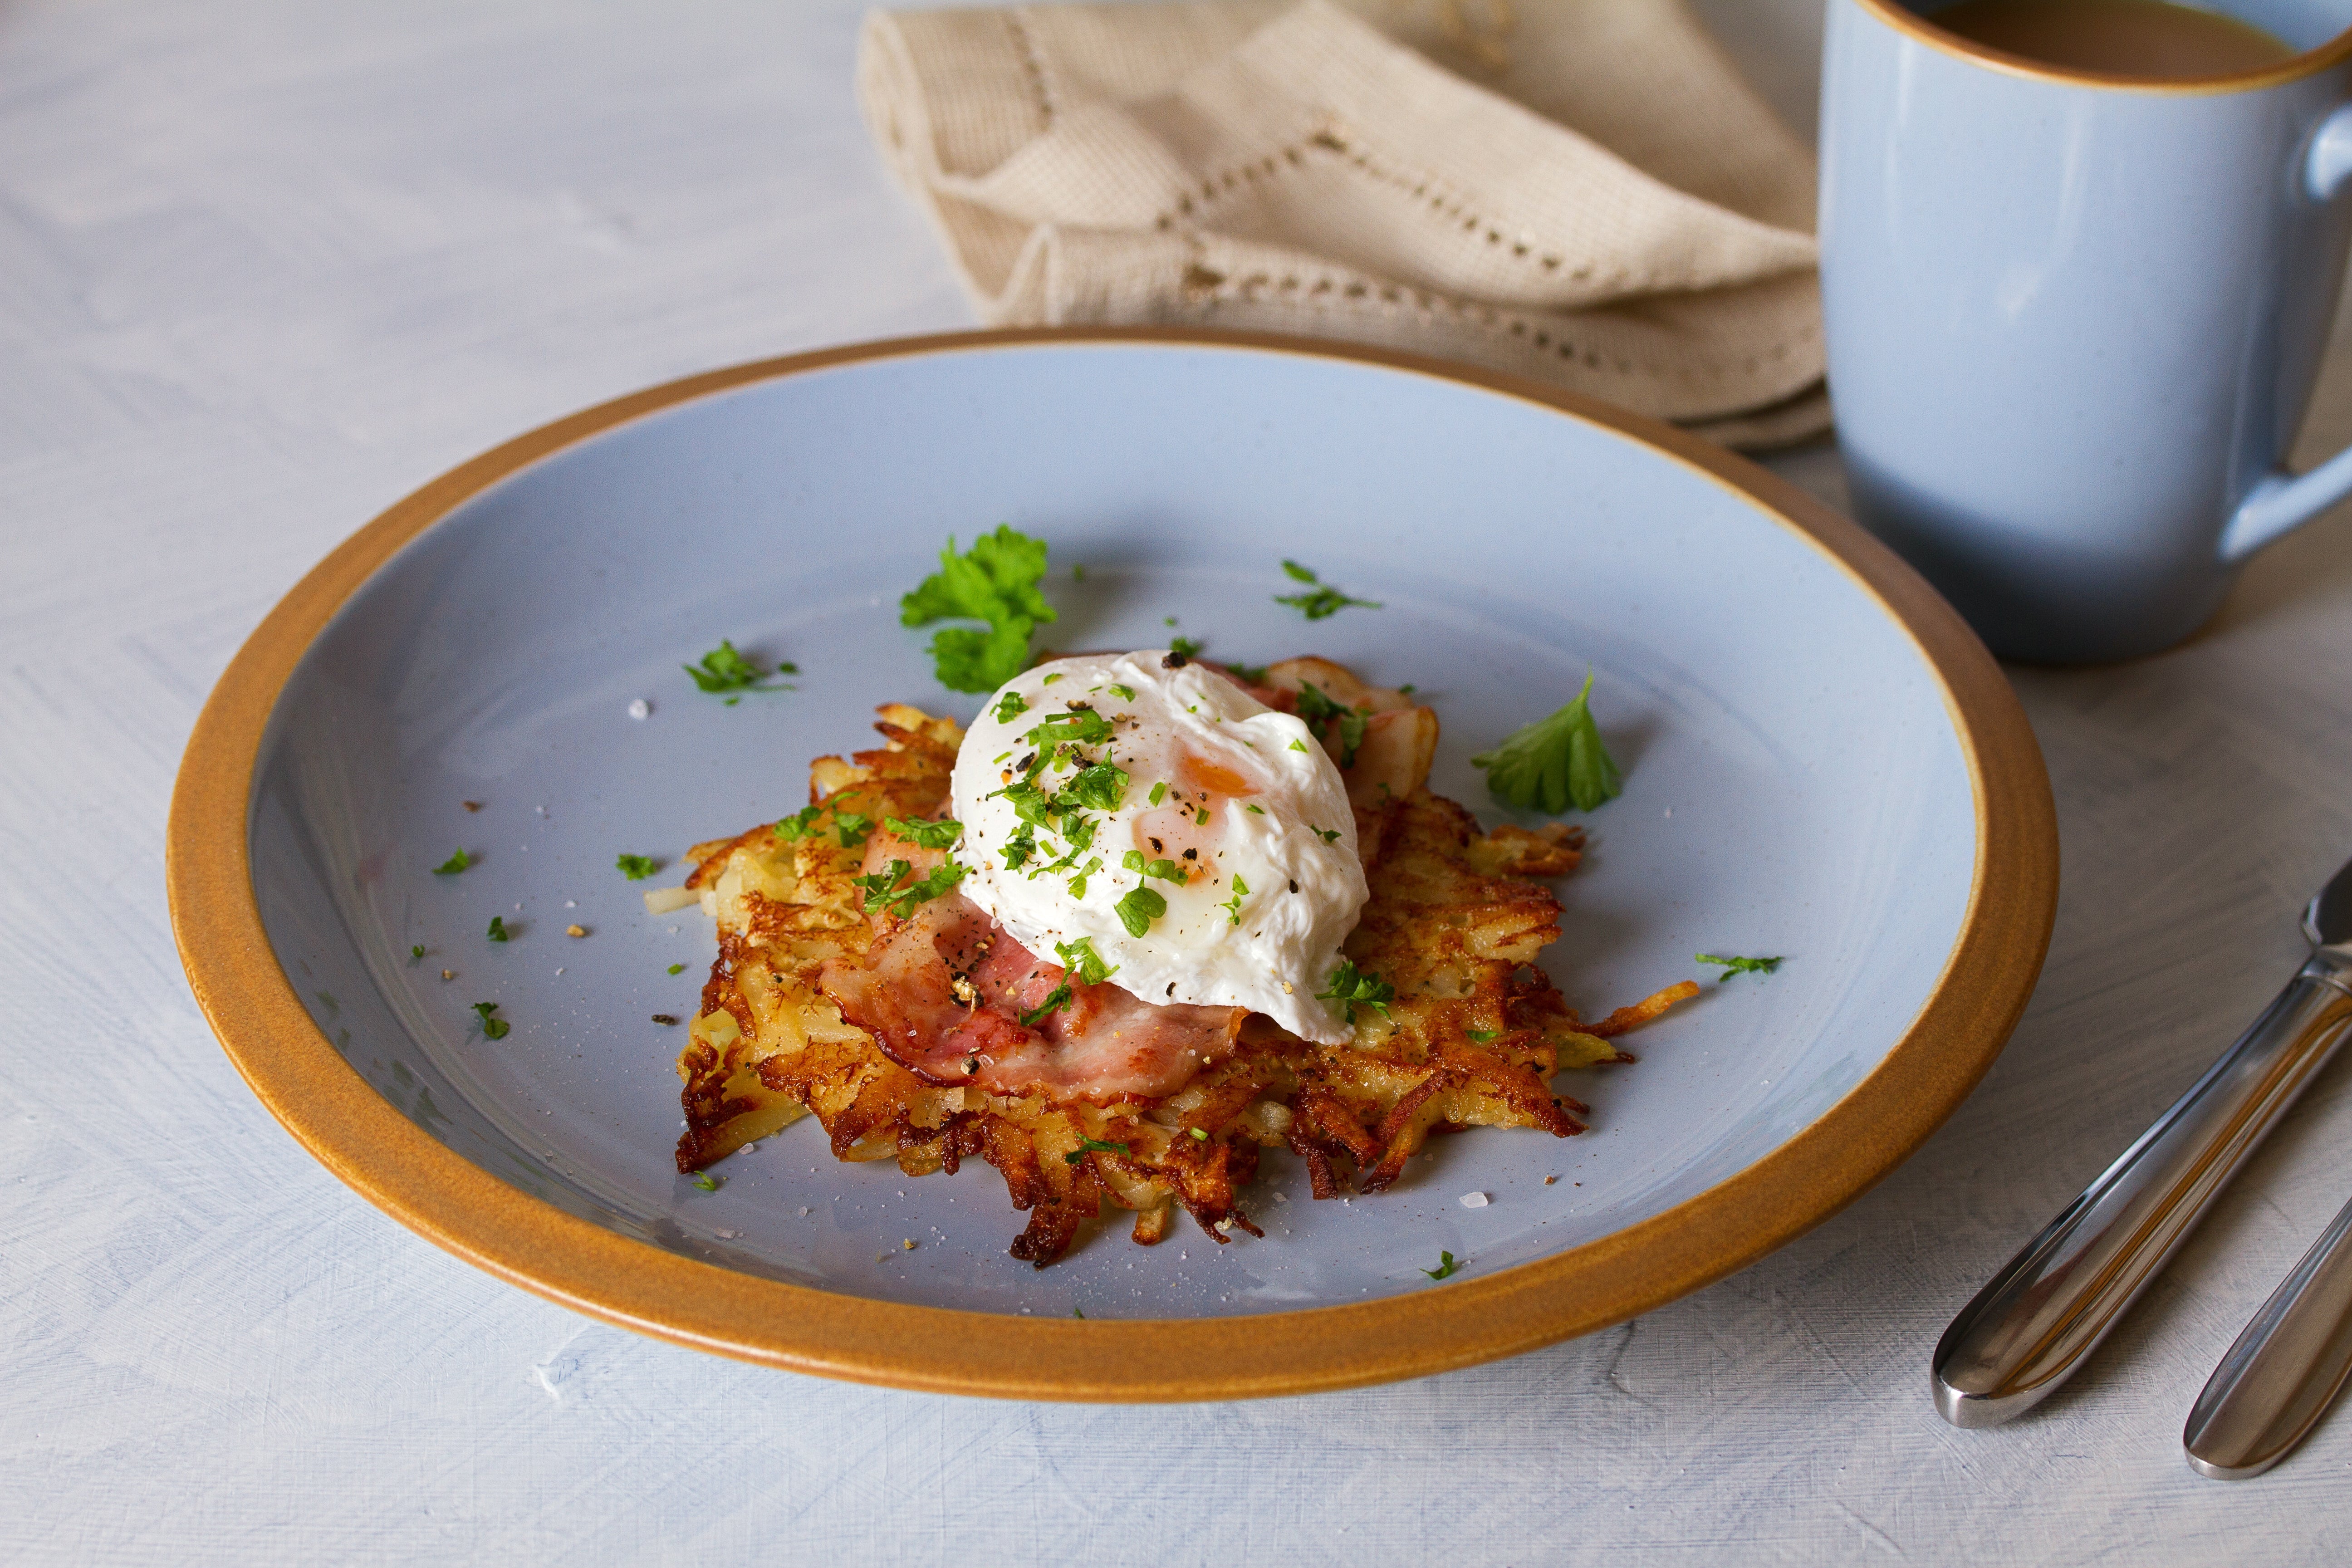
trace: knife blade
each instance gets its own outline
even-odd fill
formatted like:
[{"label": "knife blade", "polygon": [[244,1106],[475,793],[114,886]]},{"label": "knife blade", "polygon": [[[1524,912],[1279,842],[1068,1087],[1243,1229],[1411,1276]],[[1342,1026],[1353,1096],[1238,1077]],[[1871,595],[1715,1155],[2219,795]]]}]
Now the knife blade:
[{"label": "knife blade", "polygon": [[2305,964],[2259,1017],[2179,1100],[1976,1295],[1941,1337],[1931,1361],[1931,1384],[1938,1411],[1957,1426],[1983,1427],[2001,1424],[2040,1403],[2072,1376],[2185,1239],[2218,1194],[2352,1029],[2352,862],[2346,863],[2305,909],[2302,928],[2313,949]]}]

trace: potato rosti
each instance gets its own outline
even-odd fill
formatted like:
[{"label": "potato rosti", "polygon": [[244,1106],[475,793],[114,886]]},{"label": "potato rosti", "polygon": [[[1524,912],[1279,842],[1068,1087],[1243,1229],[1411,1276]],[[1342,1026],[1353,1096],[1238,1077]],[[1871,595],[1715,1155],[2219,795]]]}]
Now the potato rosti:
[{"label": "potato rosti", "polygon": [[[1625,1059],[1612,1038],[1697,990],[1689,981],[1597,1023],[1580,1023],[1536,960],[1559,936],[1558,899],[1529,878],[1562,876],[1578,863],[1582,836],[1573,830],[1481,829],[1467,811],[1423,787],[1437,733],[1434,714],[1325,661],[1303,659],[1271,668],[1252,691],[1292,712],[1311,706],[1349,718],[1318,729],[1346,779],[1370,897],[1342,952],[1355,971],[1394,994],[1356,1006],[1351,1043],[1314,1045],[1252,1013],[1171,1093],[1095,1097],[953,1079],[953,1069],[882,1046],[843,1015],[844,979],[884,963],[890,939],[921,914],[880,898],[875,869],[901,859],[921,874],[924,855],[882,825],[917,823],[941,814],[962,731],[902,704],[880,709],[883,748],[814,763],[810,807],[777,823],[693,847],[688,884],[717,922],[719,951],[679,1061],[687,1129],[676,1152],[679,1171],[693,1173],[814,1111],[842,1160],[892,1159],[915,1177],[980,1157],[997,1168],[1028,1224],[1010,1250],[1041,1268],[1060,1257],[1106,1203],[1133,1212],[1136,1242],[1162,1240],[1180,1204],[1220,1243],[1234,1226],[1259,1235],[1238,1203],[1265,1147],[1287,1146],[1307,1163],[1316,1197],[1389,1187],[1432,1133],[1483,1126],[1538,1128],[1561,1137],[1583,1131],[1586,1107],[1549,1088],[1558,1070]],[[978,964],[952,966],[956,1001],[1019,1016],[1019,1004],[974,991]]]}]

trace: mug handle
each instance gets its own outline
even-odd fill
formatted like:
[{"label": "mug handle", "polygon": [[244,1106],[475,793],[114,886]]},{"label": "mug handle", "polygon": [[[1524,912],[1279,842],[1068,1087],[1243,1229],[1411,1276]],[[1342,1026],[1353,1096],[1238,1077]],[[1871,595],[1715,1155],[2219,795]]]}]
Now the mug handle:
[{"label": "mug handle", "polygon": [[[2299,477],[2277,469],[2258,480],[2223,529],[2218,549],[2222,563],[2234,565],[2352,492],[2352,448],[2348,448]],[[2305,152],[2300,184],[2305,197],[2323,204],[2336,197],[2352,179],[2352,102],[2338,106],[2321,124]]]}]

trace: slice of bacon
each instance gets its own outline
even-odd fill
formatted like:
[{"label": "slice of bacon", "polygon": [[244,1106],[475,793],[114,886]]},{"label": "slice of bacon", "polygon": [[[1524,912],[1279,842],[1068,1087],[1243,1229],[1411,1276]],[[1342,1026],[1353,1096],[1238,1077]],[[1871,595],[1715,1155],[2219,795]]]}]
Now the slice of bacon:
[{"label": "slice of bacon", "polygon": [[863,964],[837,960],[824,966],[818,984],[848,1022],[871,1033],[883,1052],[925,1080],[940,1085],[972,1085],[1000,1095],[1042,1092],[1057,1100],[1082,1099],[1100,1104],[1129,1097],[1157,1098],[1175,1092],[1200,1069],[1231,1054],[1245,1009],[1149,1003],[1111,984],[1071,984],[1069,998],[1032,1027],[1021,1023],[1068,979],[1062,966],[1039,960],[961,894],[948,894],[925,904],[871,950]]}]

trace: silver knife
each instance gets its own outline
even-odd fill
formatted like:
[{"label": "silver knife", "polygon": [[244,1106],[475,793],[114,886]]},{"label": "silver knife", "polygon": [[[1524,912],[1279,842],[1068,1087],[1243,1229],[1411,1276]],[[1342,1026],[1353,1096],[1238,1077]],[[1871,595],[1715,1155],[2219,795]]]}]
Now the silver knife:
[{"label": "silver knife", "polygon": [[1956,1426],[1997,1426],[2031,1408],[2061,1386],[2110,1331],[2192,1229],[2210,1204],[2352,1029],[2352,863],[2347,863],[2307,907],[2303,928],[2314,949],[2308,960],[2259,1018],[2158,1121],[2000,1271],[1956,1318],[1937,1346],[1930,1371],[1937,1407]]}]

